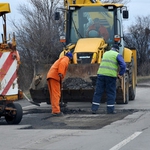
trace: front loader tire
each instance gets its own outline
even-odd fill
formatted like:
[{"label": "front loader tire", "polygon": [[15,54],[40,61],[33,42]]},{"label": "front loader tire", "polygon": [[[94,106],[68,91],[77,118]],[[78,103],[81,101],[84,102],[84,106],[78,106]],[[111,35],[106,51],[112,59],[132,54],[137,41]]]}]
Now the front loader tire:
[{"label": "front loader tire", "polygon": [[129,72],[129,85],[130,83],[129,92],[129,100],[134,100],[135,99],[136,91],[136,80],[135,75],[136,77],[135,72],[135,70],[134,59],[132,58],[130,63],[128,64]]},{"label": "front loader tire", "polygon": [[127,72],[125,75],[125,97],[124,104],[128,104],[129,100],[129,74]]}]

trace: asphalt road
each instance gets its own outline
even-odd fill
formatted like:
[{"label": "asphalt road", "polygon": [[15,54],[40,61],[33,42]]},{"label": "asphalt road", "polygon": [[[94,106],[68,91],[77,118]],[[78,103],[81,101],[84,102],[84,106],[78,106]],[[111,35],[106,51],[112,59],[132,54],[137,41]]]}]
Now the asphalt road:
[{"label": "asphalt road", "polygon": [[126,116],[134,112],[134,110],[118,110],[117,114],[113,115],[110,115],[106,114],[105,110],[105,106],[104,103],[101,109],[100,109],[98,114],[95,115],[91,114],[90,105],[87,104],[87,108],[83,107],[84,106],[83,103],[80,107],[76,108],[73,108],[78,105],[76,104],[75,103],[73,107],[71,104],[70,108],[68,105],[68,108],[64,111],[64,115],[60,117],[55,117],[50,114],[51,110],[49,106],[40,106],[43,108],[36,108],[30,109],[30,110],[25,112],[22,122],[20,123],[21,125],[26,124],[30,124],[32,129],[85,129],[83,130],[92,129],[99,129],[115,121],[122,119]]},{"label": "asphalt road", "polygon": [[91,104],[87,103],[69,103],[67,109],[63,117],[51,117],[51,107],[48,105],[43,103],[40,107],[31,105],[25,100],[18,102],[22,105],[24,112],[23,119],[19,125],[7,125],[4,119],[1,117],[0,124],[0,138],[1,142],[0,145],[1,149],[6,150],[71,150],[126,150],[130,149],[135,150],[149,150],[150,144],[149,140],[150,128],[150,99],[149,86],[137,86],[137,92],[135,101],[131,101],[126,105],[116,105],[116,109],[118,113],[114,115],[110,115],[106,114],[106,104],[102,104],[97,115],[92,115],[90,110]]},{"label": "asphalt road", "polygon": [[[91,113],[91,103],[68,103],[67,107],[62,109],[64,113],[64,115],[59,117],[55,117],[51,115],[51,106],[46,104],[47,103],[42,103],[40,107],[32,105],[25,100],[23,100],[18,102],[22,105],[23,111],[23,117],[21,123],[20,121],[20,125],[27,125],[29,126],[24,128],[37,129],[81,129],[85,130],[90,129],[90,130],[99,129],[115,121],[123,119],[126,116],[133,113],[134,112],[138,110],[124,109],[120,109],[122,110],[117,109],[117,114],[107,114],[106,111],[106,104],[101,104],[101,106],[98,112],[96,115]],[[0,123],[0,125],[7,125],[7,124],[4,118],[1,118]]]},{"label": "asphalt road", "polygon": [[[67,104],[67,107],[62,109],[64,113],[64,115],[60,117],[55,117],[51,115],[51,106],[45,103],[39,104],[41,105],[40,107],[33,105],[32,105],[26,100],[17,101],[22,105],[24,114],[21,122],[20,125],[24,125],[28,125],[28,128],[35,129],[81,129],[85,130],[89,129],[92,130],[99,129],[114,122],[118,120],[121,120],[127,116],[136,112],[141,111],[150,110],[149,99],[145,99],[148,97],[144,97],[144,103],[143,100],[143,96],[150,94],[148,92],[146,84],[137,87],[137,92],[136,97],[134,101],[130,101],[129,104],[120,105],[116,104],[116,108],[117,114],[107,114],[106,111],[106,104],[104,103],[101,104],[99,109],[98,114],[94,115],[95,114],[91,114],[91,103],[87,102],[88,103],[73,103],[71,102]],[[0,125],[7,125],[7,124],[4,118],[1,118]],[[24,127],[27,128],[26,126]]]}]

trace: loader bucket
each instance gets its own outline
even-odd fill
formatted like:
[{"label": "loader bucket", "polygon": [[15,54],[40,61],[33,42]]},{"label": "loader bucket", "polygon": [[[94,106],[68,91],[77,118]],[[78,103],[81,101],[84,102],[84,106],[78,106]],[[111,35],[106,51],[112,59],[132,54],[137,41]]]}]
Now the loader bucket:
[{"label": "loader bucket", "polygon": [[[62,94],[64,103],[65,102],[92,102],[93,97],[95,89],[97,76],[97,71],[99,67],[99,64],[76,64],[78,65],[73,64],[69,66],[67,75],[66,76],[63,83],[63,87]],[[128,95],[125,94],[128,94],[128,89],[129,85],[127,84],[128,78],[127,74],[126,73],[122,80],[121,80],[117,78],[116,85],[116,103],[120,104],[127,103],[128,100],[126,101]],[[106,102],[106,93],[104,92],[102,96],[101,102]]]},{"label": "loader bucket", "polygon": [[[96,76],[99,65],[100,64],[70,64],[68,68],[68,70],[64,80],[63,79],[62,94],[63,98],[62,96],[64,102],[76,102],[80,101],[84,102],[87,101],[91,101],[93,96],[94,91],[94,87],[96,83]],[[37,67],[36,68],[36,74],[34,78],[30,87],[30,93],[33,101],[38,103],[45,102],[50,103],[50,101],[47,83],[46,78],[47,73],[51,65],[41,65],[41,64]]]},{"label": "loader bucket", "polygon": [[[63,102],[67,103],[68,102],[92,102],[92,100],[95,88],[97,76],[97,72],[99,65],[100,64],[70,64],[68,68],[67,73],[63,81],[61,99],[62,97]],[[50,104],[50,97],[47,84],[46,76],[49,69],[51,65],[49,64],[44,65],[40,64],[37,68],[36,66],[36,74],[34,78],[30,87],[30,92],[32,100],[37,103],[45,102],[49,104]],[[124,103],[123,100],[124,99],[123,95],[123,89],[124,89],[122,84],[123,82],[121,80],[117,79],[116,96],[116,102],[119,103]],[[102,97],[101,103],[102,102],[106,102],[106,94],[104,93]]]},{"label": "loader bucket", "polygon": [[94,92],[96,81],[97,76],[97,72],[99,65],[100,64],[81,64],[75,65],[77,64],[72,64],[70,65],[69,66],[68,71],[66,76],[63,82],[63,86],[62,93],[63,101],[66,102],[91,102]]},{"label": "loader bucket", "polygon": [[47,83],[46,77],[49,69],[50,69],[51,65],[49,64],[39,64],[37,63],[35,67],[35,74],[29,89],[31,97],[34,102],[39,103],[43,102],[50,103],[49,101],[50,101],[48,88]]}]

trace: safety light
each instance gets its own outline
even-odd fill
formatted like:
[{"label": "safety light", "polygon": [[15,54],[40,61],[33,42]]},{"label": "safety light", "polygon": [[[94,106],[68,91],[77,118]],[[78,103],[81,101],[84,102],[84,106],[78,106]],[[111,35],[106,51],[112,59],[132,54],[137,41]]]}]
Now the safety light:
[{"label": "safety light", "polygon": [[60,36],[60,41],[61,43],[65,43],[66,41],[66,40],[65,36]]},{"label": "safety light", "polygon": [[121,40],[120,35],[115,35],[114,37],[114,41],[117,42],[119,42]]}]

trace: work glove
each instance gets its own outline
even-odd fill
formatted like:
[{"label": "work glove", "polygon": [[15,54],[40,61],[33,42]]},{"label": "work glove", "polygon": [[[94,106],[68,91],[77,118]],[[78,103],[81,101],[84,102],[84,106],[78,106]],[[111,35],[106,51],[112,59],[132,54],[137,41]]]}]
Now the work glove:
[{"label": "work glove", "polygon": [[60,73],[58,75],[62,80],[63,75]]},{"label": "work glove", "polygon": [[123,76],[122,76],[118,74],[118,78],[121,79],[122,79]]}]

